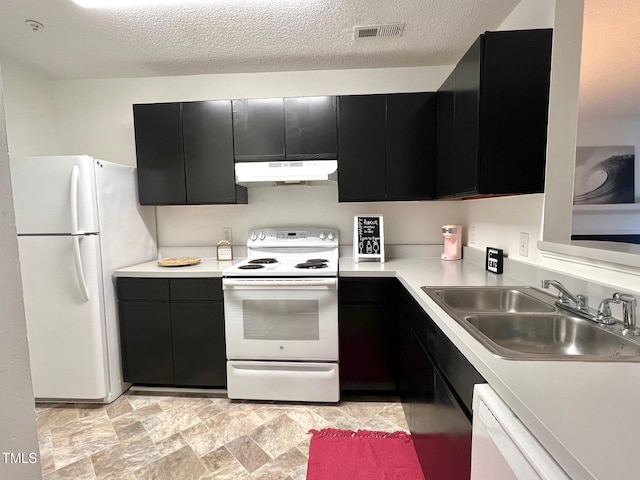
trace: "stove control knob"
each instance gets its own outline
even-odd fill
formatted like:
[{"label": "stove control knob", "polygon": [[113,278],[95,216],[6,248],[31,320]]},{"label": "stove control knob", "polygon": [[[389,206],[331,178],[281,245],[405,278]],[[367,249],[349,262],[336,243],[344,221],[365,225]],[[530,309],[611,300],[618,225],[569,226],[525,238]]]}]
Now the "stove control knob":
[{"label": "stove control knob", "polygon": [[333,232],[329,232],[327,236],[328,240],[333,241],[335,237],[335,236]]},{"label": "stove control knob", "polygon": [[320,240],[324,240],[326,237],[326,233],[323,231],[322,230],[319,234],[319,236]]},{"label": "stove control knob", "polygon": [[265,240],[266,236],[264,232],[260,232],[259,237],[260,240]]},{"label": "stove control knob", "polygon": [[257,239],[257,234],[254,232],[252,232],[250,238],[253,242],[254,241]]}]

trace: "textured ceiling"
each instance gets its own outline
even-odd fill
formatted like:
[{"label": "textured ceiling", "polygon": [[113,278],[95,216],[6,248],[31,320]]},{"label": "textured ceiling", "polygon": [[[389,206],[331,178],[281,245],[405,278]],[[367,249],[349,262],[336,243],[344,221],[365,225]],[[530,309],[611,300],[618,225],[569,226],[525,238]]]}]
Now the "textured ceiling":
[{"label": "textured ceiling", "polygon": [[[145,6],[109,9],[83,9],[69,0],[0,0],[0,60],[4,57],[26,61],[52,78],[63,79],[186,75],[216,73],[421,66],[454,64],[480,33],[496,28],[520,0],[217,0],[156,7]],[[353,26],[406,22],[403,37],[353,40]],[[42,23],[45,27],[34,33],[25,23],[29,19]]]},{"label": "textured ceiling", "polygon": [[[155,7],[145,6],[109,9],[83,9],[70,0],[0,0],[0,59],[17,59],[34,67],[52,79],[115,78],[245,72],[453,65],[482,31],[495,29],[520,0],[216,0]],[[640,0],[585,0],[585,18],[580,105],[580,118],[640,118]],[[353,40],[353,26],[406,22],[403,37]],[[39,20],[45,27],[34,33],[24,20]]]}]

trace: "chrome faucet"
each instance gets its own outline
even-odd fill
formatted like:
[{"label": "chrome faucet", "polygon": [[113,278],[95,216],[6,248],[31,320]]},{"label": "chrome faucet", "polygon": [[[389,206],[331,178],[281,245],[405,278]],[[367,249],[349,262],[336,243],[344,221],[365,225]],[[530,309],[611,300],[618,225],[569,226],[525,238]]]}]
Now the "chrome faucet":
[{"label": "chrome faucet", "polygon": [[622,304],[623,312],[623,327],[619,332],[625,336],[640,336],[640,329],[637,328],[636,316],[637,302],[636,298],[630,294],[619,292],[614,293],[611,298],[607,298],[601,301],[598,310],[588,307],[588,297],[584,295],[575,295],[568,291],[563,284],[555,280],[542,280],[542,287],[547,289],[553,286],[559,291],[555,304],[559,307],[579,315],[602,325],[612,325],[616,323],[616,319],[611,315],[610,303]]},{"label": "chrome faucet", "polygon": [[[552,286],[556,288],[559,291],[556,303],[559,306],[575,312],[579,312],[583,314],[592,315],[591,310],[588,306],[588,297],[580,294],[575,295],[568,291],[564,285],[558,281],[554,280],[542,280],[542,288],[547,289]],[[574,306],[569,302],[573,302]]]},{"label": "chrome faucet", "polygon": [[612,295],[612,298],[618,303],[622,303],[623,309],[623,327],[621,331],[622,335],[627,336],[636,336],[640,335],[640,331],[636,326],[636,315],[637,301],[634,296],[626,293],[617,292]]},{"label": "chrome faucet", "polygon": [[596,321],[599,323],[606,325],[611,325],[617,323],[611,312],[610,303],[620,303],[620,301],[614,298],[606,298],[600,303],[597,314]]}]

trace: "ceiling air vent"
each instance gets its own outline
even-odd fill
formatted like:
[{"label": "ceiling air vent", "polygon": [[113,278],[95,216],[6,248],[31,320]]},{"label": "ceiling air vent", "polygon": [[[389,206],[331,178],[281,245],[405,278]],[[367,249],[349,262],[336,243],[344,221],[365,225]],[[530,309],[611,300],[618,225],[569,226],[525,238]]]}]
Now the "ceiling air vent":
[{"label": "ceiling air vent", "polygon": [[354,38],[357,39],[381,37],[398,37],[402,36],[403,31],[405,24],[403,23],[397,23],[395,24],[376,25],[364,26],[358,26],[354,27]]}]

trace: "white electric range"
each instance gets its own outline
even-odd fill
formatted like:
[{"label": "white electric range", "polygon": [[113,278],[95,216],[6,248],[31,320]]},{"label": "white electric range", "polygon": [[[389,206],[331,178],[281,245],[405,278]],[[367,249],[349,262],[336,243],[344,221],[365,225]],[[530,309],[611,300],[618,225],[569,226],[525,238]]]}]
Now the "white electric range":
[{"label": "white electric range", "polygon": [[229,398],[237,399],[330,402],[339,401],[338,331],[338,273],[339,243],[337,229],[310,227],[252,229],[247,240],[247,260],[223,270],[223,281],[225,316],[225,334],[227,354],[227,387]]}]

